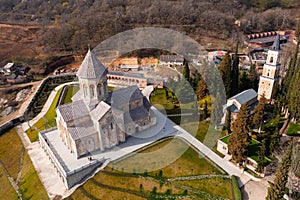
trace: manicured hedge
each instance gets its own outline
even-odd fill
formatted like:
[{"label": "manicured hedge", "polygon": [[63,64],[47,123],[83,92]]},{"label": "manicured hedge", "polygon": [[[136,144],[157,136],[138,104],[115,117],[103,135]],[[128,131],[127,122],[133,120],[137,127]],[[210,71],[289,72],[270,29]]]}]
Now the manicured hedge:
[{"label": "manicured hedge", "polygon": [[240,188],[239,190],[239,185],[237,179],[233,174],[231,177],[233,187],[234,197],[235,200],[242,200],[242,194]]}]

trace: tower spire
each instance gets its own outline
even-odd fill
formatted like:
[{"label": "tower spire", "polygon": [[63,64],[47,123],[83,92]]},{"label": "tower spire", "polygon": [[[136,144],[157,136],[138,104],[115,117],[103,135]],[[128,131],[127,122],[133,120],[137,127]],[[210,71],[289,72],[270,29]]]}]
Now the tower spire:
[{"label": "tower spire", "polygon": [[272,46],[272,50],[279,51],[281,50],[280,45],[280,36],[278,32],[276,36],[276,37]]}]

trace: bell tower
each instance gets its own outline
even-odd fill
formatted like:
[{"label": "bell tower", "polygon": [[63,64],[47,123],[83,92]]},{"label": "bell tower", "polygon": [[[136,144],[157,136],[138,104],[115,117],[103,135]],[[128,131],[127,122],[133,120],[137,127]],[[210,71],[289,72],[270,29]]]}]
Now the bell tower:
[{"label": "bell tower", "polygon": [[260,98],[263,94],[267,100],[271,100],[272,99],[272,95],[274,91],[277,86],[279,78],[280,65],[280,57],[281,53],[280,42],[280,36],[281,35],[277,34],[276,39],[273,44],[272,48],[268,51],[268,54],[266,62],[264,65],[262,74],[260,77],[258,92],[258,98]]},{"label": "bell tower", "polygon": [[105,100],[108,96],[107,79],[106,74],[107,76],[107,70],[106,68],[99,60],[95,55],[89,49],[77,73],[77,76],[79,80],[80,88],[81,99],[83,99],[87,106],[91,109],[95,108],[97,104],[101,101]]}]

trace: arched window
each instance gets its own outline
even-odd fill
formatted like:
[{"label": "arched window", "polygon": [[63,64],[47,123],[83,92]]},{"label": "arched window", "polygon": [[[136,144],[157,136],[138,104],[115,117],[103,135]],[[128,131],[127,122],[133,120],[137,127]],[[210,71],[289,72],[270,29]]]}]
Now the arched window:
[{"label": "arched window", "polygon": [[94,91],[94,85],[90,85],[90,96],[93,97],[95,96]]},{"label": "arched window", "polygon": [[85,85],[83,85],[84,95],[85,98],[87,95],[87,86]]},{"label": "arched window", "polygon": [[102,85],[99,83],[97,87],[98,89],[98,93],[101,97],[102,92],[101,89]]},{"label": "arched window", "polygon": [[270,63],[271,63],[275,62],[272,60],[274,60],[273,56],[271,57],[270,58]]}]

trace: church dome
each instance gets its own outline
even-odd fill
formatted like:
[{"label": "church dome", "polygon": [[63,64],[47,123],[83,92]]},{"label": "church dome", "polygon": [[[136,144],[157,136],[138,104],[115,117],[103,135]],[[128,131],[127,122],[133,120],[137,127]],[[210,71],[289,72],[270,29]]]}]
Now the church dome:
[{"label": "church dome", "polygon": [[77,76],[80,78],[95,79],[99,79],[102,77],[107,75],[107,70],[106,68],[100,61],[92,51],[88,50],[88,51],[77,73]]}]

